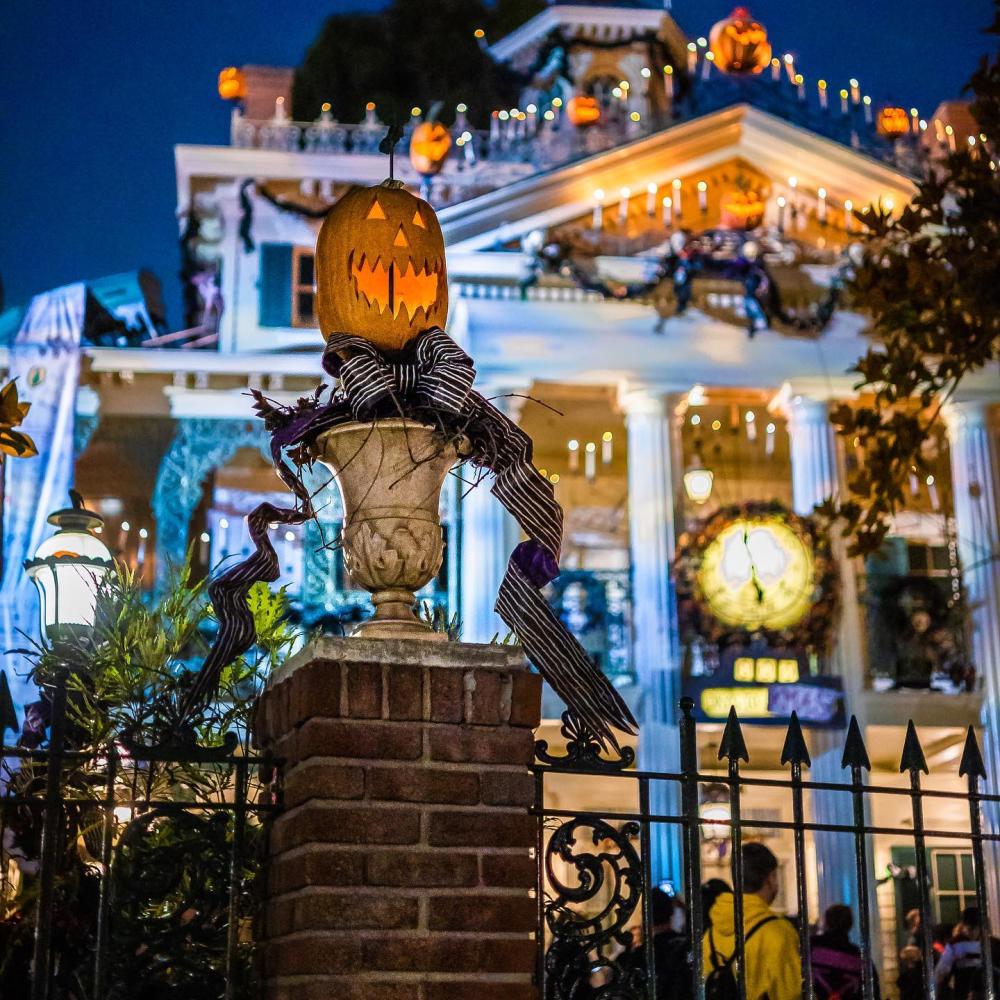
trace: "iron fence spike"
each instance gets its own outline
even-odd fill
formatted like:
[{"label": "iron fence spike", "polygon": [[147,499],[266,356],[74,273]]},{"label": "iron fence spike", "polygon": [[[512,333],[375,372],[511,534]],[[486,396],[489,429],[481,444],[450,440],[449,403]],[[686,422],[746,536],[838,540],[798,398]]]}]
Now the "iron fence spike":
[{"label": "iron fence spike", "polygon": [[852,715],[850,721],[841,764],[841,768],[856,767],[871,771],[871,763],[856,716]]},{"label": "iron fence spike", "polygon": [[811,760],[797,714],[793,709],[790,719],[780,759],[781,765],[795,764],[811,766]]},{"label": "iron fence spike", "polygon": [[969,725],[959,769],[959,775],[986,779],[987,775],[984,761],[973,726]]},{"label": "iron fence spike", "polygon": [[718,759],[728,758],[730,761],[740,759],[748,763],[750,759],[738,717],[734,706],[731,706],[718,753]]},{"label": "iron fence spike", "polygon": [[922,771],[926,774],[930,774],[914,723],[911,718],[908,722],[898,773]]}]

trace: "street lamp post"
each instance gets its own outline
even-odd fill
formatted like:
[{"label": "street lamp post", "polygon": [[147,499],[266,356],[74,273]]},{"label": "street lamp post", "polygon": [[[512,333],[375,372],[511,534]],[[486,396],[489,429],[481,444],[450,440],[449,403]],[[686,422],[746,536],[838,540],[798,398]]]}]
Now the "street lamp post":
[{"label": "street lamp post", "polygon": [[[86,641],[93,633],[99,587],[112,568],[112,554],[97,533],[103,524],[100,516],[84,508],[79,494],[71,490],[72,507],[55,512],[47,520],[59,530],[41,543],[34,557],[25,562],[24,568],[37,587],[40,601],[42,641],[57,651],[61,645],[73,641]],[[51,697],[51,713],[46,782],[46,791],[40,852],[40,881],[33,955],[32,1000],[49,1000],[51,980],[51,940],[55,879],[55,861],[61,831],[61,776],[65,730],[67,665],[61,664],[55,677]]]}]

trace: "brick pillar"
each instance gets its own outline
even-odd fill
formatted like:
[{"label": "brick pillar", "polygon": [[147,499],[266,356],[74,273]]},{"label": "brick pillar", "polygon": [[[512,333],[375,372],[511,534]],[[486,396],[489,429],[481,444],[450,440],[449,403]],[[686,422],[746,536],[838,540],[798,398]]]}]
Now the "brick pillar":
[{"label": "brick pillar", "polygon": [[533,799],[533,729],[539,723],[541,686],[520,653],[505,647],[411,641],[321,638],[311,644],[274,675],[259,705],[255,736],[283,762],[284,805],[271,830],[264,947],[264,1000],[534,1000],[535,860],[536,821],[527,811]]}]

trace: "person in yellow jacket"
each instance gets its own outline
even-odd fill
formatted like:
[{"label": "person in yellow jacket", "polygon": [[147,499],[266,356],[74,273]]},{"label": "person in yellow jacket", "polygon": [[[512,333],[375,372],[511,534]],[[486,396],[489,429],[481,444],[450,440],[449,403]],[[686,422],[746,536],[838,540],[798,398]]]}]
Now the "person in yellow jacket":
[{"label": "person in yellow jacket", "polygon": [[[744,888],[744,931],[746,938],[746,1000],[799,1000],[802,995],[802,978],[798,936],[793,924],[770,908],[778,893],[778,862],[774,854],[761,843],[748,843],[743,846]],[[714,968],[731,959],[735,951],[735,918],[733,893],[724,893],[717,898],[708,915],[709,923],[703,938],[703,967],[706,981]],[[733,961],[732,976],[738,975]]]}]

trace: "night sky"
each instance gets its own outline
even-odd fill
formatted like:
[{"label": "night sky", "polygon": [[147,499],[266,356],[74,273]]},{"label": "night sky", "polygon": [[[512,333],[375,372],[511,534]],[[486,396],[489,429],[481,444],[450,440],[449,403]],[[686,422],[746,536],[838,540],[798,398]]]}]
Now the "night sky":
[{"label": "night sky", "polygon": [[[339,10],[381,6],[380,0],[343,4],[305,0],[283,5],[259,0],[131,0],[81,4],[76,0],[5,0],[0,48],[0,271],[7,305],[23,303],[33,294],[65,283],[148,266],[164,281],[171,327],[180,326],[175,183],[172,146],[178,143],[227,144],[229,108],[216,94],[216,75],[224,65],[250,63],[293,65],[299,61],[326,16]],[[796,0],[754,0],[749,8],[766,26],[776,53],[791,52],[809,84],[823,76],[835,91],[854,75],[877,104],[890,99],[929,115],[940,100],[957,96],[977,61],[995,42],[981,31],[993,19],[991,0]],[[729,13],[734,0],[674,0],[673,16],[691,37],[707,33],[713,22]]]}]

